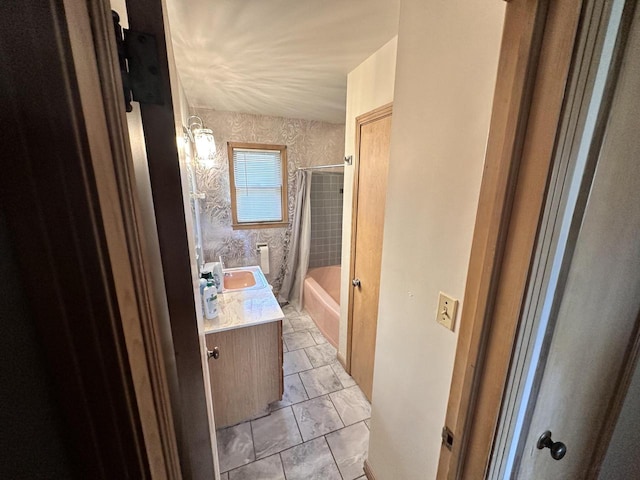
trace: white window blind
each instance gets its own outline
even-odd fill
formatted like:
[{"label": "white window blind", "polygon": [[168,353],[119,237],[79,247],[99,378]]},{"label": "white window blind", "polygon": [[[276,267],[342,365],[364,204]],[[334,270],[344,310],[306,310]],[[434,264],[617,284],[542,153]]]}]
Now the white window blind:
[{"label": "white window blind", "polygon": [[282,202],[283,178],[281,152],[277,150],[255,150],[234,148],[233,153],[233,170],[237,217],[238,223],[270,222],[283,221]]}]

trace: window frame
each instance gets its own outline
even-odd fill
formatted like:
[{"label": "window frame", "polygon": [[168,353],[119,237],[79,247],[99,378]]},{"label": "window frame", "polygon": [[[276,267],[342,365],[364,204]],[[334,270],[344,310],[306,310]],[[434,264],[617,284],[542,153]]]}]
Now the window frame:
[{"label": "window frame", "polygon": [[[233,230],[264,228],[282,228],[288,226],[288,181],[287,158],[287,146],[283,145],[237,142],[227,142],[231,202],[232,222],[232,226]],[[238,222],[234,166],[233,153],[235,149],[279,151],[280,155],[282,176],[281,204],[282,212],[282,220],[278,221],[242,222]]]}]

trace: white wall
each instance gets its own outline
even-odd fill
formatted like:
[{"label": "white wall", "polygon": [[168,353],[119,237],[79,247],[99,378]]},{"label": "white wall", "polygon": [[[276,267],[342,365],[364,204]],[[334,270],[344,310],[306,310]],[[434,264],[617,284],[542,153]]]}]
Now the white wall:
[{"label": "white wall", "polygon": [[[355,156],[355,127],[356,117],[393,101],[396,61],[397,37],[396,36],[348,74],[345,137],[345,156]],[[350,280],[349,273],[351,242],[351,230],[354,170],[354,166],[346,166],[344,180],[341,288],[341,307],[339,339],[339,351],[342,358],[346,359],[348,302]]]},{"label": "white wall", "polygon": [[505,2],[472,0],[402,0],[400,16],[390,163],[387,197],[374,380],[369,462],[379,480],[435,479],[440,447],[440,433],[444,421],[456,346],[457,335],[437,324],[435,318],[438,292],[443,291],[459,299],[463,297],[487,139],[505,7]]}]

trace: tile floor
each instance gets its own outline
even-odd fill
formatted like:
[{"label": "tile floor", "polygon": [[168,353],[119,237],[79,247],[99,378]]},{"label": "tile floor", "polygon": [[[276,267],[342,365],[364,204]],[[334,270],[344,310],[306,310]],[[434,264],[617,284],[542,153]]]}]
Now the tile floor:
[{"label": "tile floor", "polygon": [[271,413],[267,416],[217,431],[219,459],[223,480],[345,480],[364,479],[363,463],[368,451],[370,405],[354,381],[336,360],[336,350],[329,344],[310,318],[304,312],[300,314],[286,305],[283,326],[284,358],[284,394],[282,400],[271,405]]}]

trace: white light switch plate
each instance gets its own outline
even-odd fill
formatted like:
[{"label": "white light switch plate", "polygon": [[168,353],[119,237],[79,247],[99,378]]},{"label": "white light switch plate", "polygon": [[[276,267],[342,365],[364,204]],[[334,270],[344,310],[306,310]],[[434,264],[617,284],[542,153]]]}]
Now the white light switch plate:
[{"label": "white light switch plate", "polygon": [[440,291],[439,296],[437,314],[436,318],[437,322],[452,331],[454,331],[458,301]]}]

